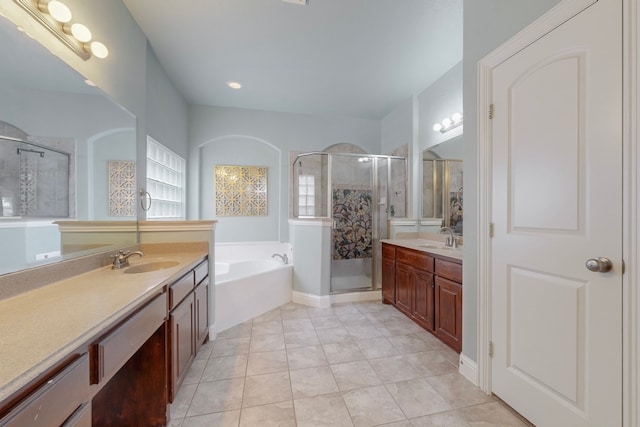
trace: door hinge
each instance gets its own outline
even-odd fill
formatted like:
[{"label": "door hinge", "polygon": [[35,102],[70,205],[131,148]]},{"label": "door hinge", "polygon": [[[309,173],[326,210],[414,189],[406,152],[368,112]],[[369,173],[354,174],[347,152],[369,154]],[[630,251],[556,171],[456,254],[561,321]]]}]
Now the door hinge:
[{"label": "door hinge", "polygon": [[489,341],[488,351],[490,359],[491,358],[493,358],[494,354],[494,346],[492,341]]},{"label": "door hinge", "polygon": [[490,104],[489,106],[488,113],[488,117],[491,121],[494,117],[494,104]]},{"label": "door hinge", "polygon": [[489,237],[492,238],[494,237],[494,234],[495,230],[494,223],[490,223],[489,226]]}]

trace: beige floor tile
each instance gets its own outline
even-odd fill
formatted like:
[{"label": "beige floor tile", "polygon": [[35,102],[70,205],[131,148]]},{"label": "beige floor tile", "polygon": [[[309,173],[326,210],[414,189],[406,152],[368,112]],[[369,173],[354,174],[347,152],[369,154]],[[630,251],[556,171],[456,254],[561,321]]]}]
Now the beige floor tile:
[{"label": "beige floor tile", "polygon": [[322,345],[327,358],[330,364],[342,363],[366,359],[357,345],[352,342],[342,342],[340,343],[331,343]]},{"label": "beige floor tile", "polygon": [[380,325],[379,329],[382,335],[388,337],[395,336],[399,336],[424,332],[422,328],[413,322],[409,323],[402,321],[395,320],[384,322]]},{"label": "beige floor tile", "polygon": [[178,394],[175,396],[174,401],[170,406],[170,419],[181,419],[185,417],[187,413],[192,400],[194,395],[197,388],[197,384],[192,384],[190,385],[182,385],[179,389]]},{"label": "beige floor tile", "polygon": [[406,355],[409,362],[412,366],[421,372],[423,376],[429,376],[440,375],[448,373],[456,372],[457,368],[453,365],[438,351],[427,351],[429,352],[414,353]]},{"label": "beige floor tile", "polygon": [[487,427],[493,426],[508,427],[526,427],[526,424],[522,421],[501,403],[497,401],[490,403],[463,408],[458,410],[461,415],[468,423],[472,427],[478,426]]},{"label": "beige floor tile", "polygon": [[306,309],[309,307],[305,305],[292,302],[290,302],[280,306],[279,309],[284,312],[285,311],[303,309],[307,310]]},{"label": "beige floor tile", "polygon": [[336,304],[332,305],[332,308],[336,316],[356,313],[360,313],[355,306],[351,303],[339,303],[341,304]]},{"label": "beige floor tile", "polygon": [[445,344],[433,335],[431,333],[423,331],[415,334],[418,338],[426,342],[431,348],[431,350],[450,350],[450,348]]},{"label": "beige floor tile", "polygon": [[233,356],[226,356],[209,359],[202,375],[201,382],[210,382],[224,379],[243,378],[246,374],[248,355],[235,355]]},{"label": "beige floor tile", "polygon": [[363,354],[367,359],[371,359],[396,355],[400,354],[393,346],[387,338],[383,337],[379,337],[366,340],[361,340],[355,341],[356,344],[360,349]]},{"label": "beige floor tile", "polygon": [[459,361],[460,357],[458,353],[449,347],[445,347],[445,348],[439,350],[444,357],[452,364],[456,367],[459,367]]},{"label": "beige floor tile", "polygon": [[221,427],[237,427],[239,422],[240,414],[240,410],[235,410],[233,411],[221,412],[213,414],[209,414],[185,418],[182,424],[182,427],[208,427],[212,426]]},{"label": "beige floor tile", "polygon": [[339,390],[335,380],[331,369],[327,366],[322,366],[296,370],[291,370],[290,374],[292,391],[294,399],[338,392]]},{"label": "beige floor tile", "polygon": [[246,376],[244,394],[242,401],[242,408],[292,400],[292,396],[289,371],[280,372],[253,376]]},{"label": "beige floor tile", "polygon": [[231,410],[240,409],[242,401],[244,384],[244,379],[235,379],[201,383],[199,384],[187,413],[187,417]]},{"label": "beige floor tile", "polygon": [[213,349],[213,345],[214,343],[213,341],[209,341],[204,344],[201,347],[198,351],[196,355],[196,359],[208,359],[210,356]]},{"label": "beige floor tile", "polygon": [[321,346],[309,346],[305,347],[300,347],[289,349],[287,349],[287,355],[290,369],[292,370],[312,367],[325,366],[329,364],[329,363]]},{"label": "beige floor tile", "polygon": [[284,330],[284,332],[293,332],[307,330],[313,330],[314,326],[309,318],[296,318],[292,319],[285,319],[282,321]]},{"label": "beige floor tile", "polygon": [[259,323],[267,321],[282,321],[282,317],[280,307],[275,309],[267,312],[253,319],[253,323]]},{"label": "beige floor tile", "polygon": [[239,427],[296,427],[296,422],[293,401],[286,401],[277,403],[253,407],[242,409],[241,413]]},{"label": "beige floor tile", "polygon": [[384,312],[387,307],[379,302],[360,302],[358,303],[353,303],[354,307],[359,311],[363,313],[369,313]]},{"label": "beige floor tile", "polygon": [[212,357],[229,356],[229,355],[248,354],[250,338],[246,337],[247,338],[239,338],[216,340],[211,354]]},{"label": "beige floor tile", "polygon": [[406,421],[400,421],[386,424],[379,426],[382,427],[413,427],[412,423],[408,420],[404,420]]},{"label": "beige floor tile", "polygon": [[447,400],[454,408],[458,408],[491,402],[496,399],[491,396],[487,395],[460,374],[456,372],[449,374],[427,377],[427,380],[443,398]]},{"label": "beige floor tile", "polygon": [[281,321],[266,321],[264,322],[254,323],[252,329],[251,336],[253,337],[261,335],[274,334],[279,334],[283,333],[283,327]]},{"label": "beige floor tile", "polygon": [[316,330],[342,327],[342,323],[337,316],[328,316],[324,317],[317,317],[311,318],[311,322]]},{"label": "beige floor tile", "polygon": [[302,306],[297,308],[286,310],[282,310],[282,319],[285,320],[309,318],[306,306]]},{"label": "beige floor tile", "polygon": [[385,383],[390,383],[404,381],[418,378],[424,376],[424,370],[417,370],[410,362],[407,355],[398,355],[396,356],[392,356],[374,359],[370,359],[369,361],[379,378]]},{"label": "beige floor tile", "polygon": [[270,334],[254,336],[251,339],[249,352],[252,353],[269,351],[284,350],[285,348],[284,334],[280,333],[276,334]]},{"label": "beige floor tile", "polygon": [[378,329],[372,325],[368,326],[351,325],[345,324],[345,327],[353,338],[356,340],[362,340],[374,338],[382,336],[382,335]]},{"label": "beige floor tile", "polygon": [[249,354],[246,375],[249,376],[285,371],[289,369],[285,350],[279,350],[279,351],[255,353]]},{"label": "beige floor tile", "polygon": [[346,405],[352,418],[353,422],[356,427],[365,427],[379,425],[404,420],[405,416],[392,397],[384,386],[375,386],[342,393]]},{"label": "beige floor tile", "polygon": [[309,307],[311,308],[307,308],[307,313],[310,318],[316,317],[335,316],[335,313],[333,308],[332,307],[326,308],[317,308]]},{"label": "beige floor tile", "polygon": [[344,327],[340,326],[340,327],[324,329],[316,329],[316,333],[321,344],[335,343],[342,342],[352,342],[353,340],[351,336],[348,332]]},{"label": "beige floor tile", "polygon": [[329,365],[333,373],[333,374],[340,391],[348,391],[371,386],[380,385],[381,381],[368,361],[364,360],[360,361]]},{"label": "beige floor tile", "polygon": [[207,364],[208,359],[194,359],[190,367],[185,376],[182,384],[196,384],[200,382],[203,372]]},{"label": "beige floor tile", "polygon": [[250,321],[232,327],[223,331],[219,332],[215,340],[227,339],[232,338],[242,338],[251,336],[252,323]]},{"label": "beige floor tile", "polygon": [[399,335],[387,337],[389,341],[393,346],[401,354],[405,354],[422,352],[431,350],[431,347],[426,343],[414,335]]},{"label": "beige floor tile", "polygon": [[336,315],[345,327],[349,326],[354,327],[373,327],[372,322],[365,316],[361,313],[349,313],[351,314],[340,315]]},{"label": "beige floor tile", "polygon": [[410,418],[422,416],[453,409],[449,403],[443,398],[438,393],[429,383],[424,377],[418,379],[395,383],[386,384],[386,388],[393,397],[406,416]]},{"label": "beige floor tile", "polygon": [[297,399],[294,402],[297,424],[298,427],[353,427],[352,421],[344,401],[340,394],[328,394],[309,398]]},{"label": "beige floor tile", "polygon": [[319,345],[320,342],[316,333],[315,330],[304,330],[306,331],[288,332],[284,334],[285,344],[287,349],[299,347]]},{"label": "beige floor tile", "polygon": [[471,427],[462,416],[456,411],[449,411],[416,418],[411,420],[414,427]]},{"label": "beige floor tile", "polygon": [[182,418],[178,419],[169,420],[167,427],[181,427],[184,419]]}]

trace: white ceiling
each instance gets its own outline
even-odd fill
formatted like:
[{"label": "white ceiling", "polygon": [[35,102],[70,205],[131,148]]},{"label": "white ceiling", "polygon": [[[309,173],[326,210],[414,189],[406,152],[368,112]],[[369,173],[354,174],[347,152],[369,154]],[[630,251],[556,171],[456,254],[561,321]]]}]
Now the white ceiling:
[{"label": "white ceiling", "polygon": [[[159,60],[178,89],[190,104],[233,107],[313,114],[326,114],[381,119],[402,101],[426,88],[462,59],[462,0],[308,0],[306,7],[277,0],[185,0],[179,1],[123,0],[147,37]],[[225,83],[231,80],[243,83],[242,90],[231,90]]]}]

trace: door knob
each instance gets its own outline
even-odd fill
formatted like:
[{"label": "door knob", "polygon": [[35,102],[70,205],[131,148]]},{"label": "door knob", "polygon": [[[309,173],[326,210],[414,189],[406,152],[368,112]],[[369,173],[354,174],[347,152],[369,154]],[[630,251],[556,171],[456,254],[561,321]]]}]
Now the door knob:
[{"label": "door knob", "polygon": [[585,264],[587,269],[593,272],[607,272],[612,271],[613,265],[610,259],[603,257],[598,257],[596,258],[592,258],[587,260]]}]

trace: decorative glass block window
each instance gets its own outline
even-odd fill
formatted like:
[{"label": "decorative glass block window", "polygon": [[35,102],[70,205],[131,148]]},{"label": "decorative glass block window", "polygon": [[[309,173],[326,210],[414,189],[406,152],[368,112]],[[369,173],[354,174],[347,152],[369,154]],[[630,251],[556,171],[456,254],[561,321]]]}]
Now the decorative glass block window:
[{"label": "decorative glass block window", "polygon": [[299,203],[298,207],[299,209],[298,216],[308,216],[312,217],[315,216],[315,177],[312,175],[299,175]]},{"label": "decorative glass block window", "polygon": [[147,136],[147,190],[152,198],[151,205],[147,213],[147,220],[183,220],[185,216],[185,160],[181,157],[164,146],[151,138]]}]

